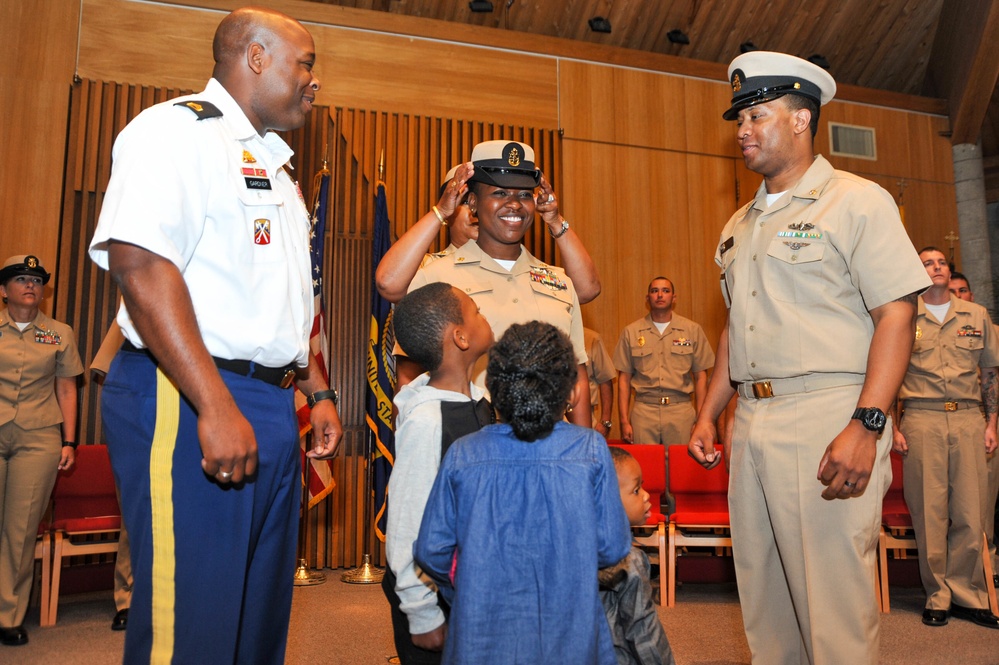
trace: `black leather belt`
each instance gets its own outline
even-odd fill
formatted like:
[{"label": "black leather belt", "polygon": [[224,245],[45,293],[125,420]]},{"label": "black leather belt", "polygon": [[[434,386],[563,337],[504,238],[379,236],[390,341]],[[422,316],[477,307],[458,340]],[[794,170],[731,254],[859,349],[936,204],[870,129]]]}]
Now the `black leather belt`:
[{"label": "black leather belt", "polygon": [[[278,368],[269,367],[247,360],[240,360],[224,359],[212,356],[213,361],[217,368],[262,381],[281,388],[287,388],[291,386],[296,374],[296,365],[292,364]],[[153,357],[147,349],[140,349],[126,339],[122,345],[122,350],[129,352],[142,353]]]}]

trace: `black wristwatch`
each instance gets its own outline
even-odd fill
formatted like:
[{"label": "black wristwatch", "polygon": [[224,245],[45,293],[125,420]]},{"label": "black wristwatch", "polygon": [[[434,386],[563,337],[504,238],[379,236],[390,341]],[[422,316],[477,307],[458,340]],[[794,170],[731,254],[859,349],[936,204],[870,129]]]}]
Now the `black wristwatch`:
[{"label": "black wristwatch", "polygon": [[884,431],[886,424],[886,415],[882,410],[876,407],[858,407],[853,414],[851,419],[858,419],[865,428],[870,431],[876,432],[880,435]]},{"label": "black wristwatch", "polygon": [[328,399],[333,401],[334,406],[338,406],[339,398],[338,392],[334,389],[329,389],[331,390],[318,391],[307,397],[307,403],[310,408],[313,408],[317,402]]},{"label": "black wristwatch", "polygon": [[63,447],[70,447],[74,449],[75,450],[78,446],[78,442],[63,441]]}]

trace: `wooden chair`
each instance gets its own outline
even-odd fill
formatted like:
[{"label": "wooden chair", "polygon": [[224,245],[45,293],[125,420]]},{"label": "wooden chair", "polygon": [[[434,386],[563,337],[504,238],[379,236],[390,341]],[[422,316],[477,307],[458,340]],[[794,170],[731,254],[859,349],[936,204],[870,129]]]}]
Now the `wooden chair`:
[{"label": "wooden chair", "polygon": [[[903,458],[893,452],[890,456],[892,467],[892,481],[883,501],[882,514],[882,523],[878,546],[878,570],[877,581],[879,588],[879,600],[882,613],[890,613],[890,606],[887,555],[888,550],[894,550],[897,558],[905,558],[907,550],[916,550],[917,548],[910,512],[904,498],[903,487]],[[993,583],[993,570],[986,537],[983,531],[982,563],[988,592],[989,608],[994,613],[999,613],[999,605]]]},{"label": "wooden chair", "polygon": [[650,494],[651,514],[644,526],[632,527],[634,541],[643,548],[655,549],[660,572],[660,605],[664,604],[667,594],[665,569],[667,548],[666,529],[667,517],[660,512],[661,498],[666,490],[665,449],[662,445],[649,445],[627,444],[620,440],[609,440],[607,444],[626,450],[635,458],[642,470],[643,488]]},{"label": "wooden chair", "polygon": [[45,612],[45,602],[43,594],[43,610],[40,625],[51,626],[56,622],[63,559],[76,556],[117,552],[121,518],[109,457],[105,445],[84,445],[76,450],[76,463],[70,471],[58,473],[53,495],[53,507],[51,527],[52,539],[51,589],[48,611]]},{"label": "wooden chair", "polygon": [[711,470],[705,469],[688,455],[686,445],[672,445],[668,447],[669,461],[669,486],[676,502],[676,511],[670,516],[669,525],[667,565],[668,591],[666,607],[675,606],[676,575],[678,547],[731,547],[730,522],[727,495],[729,478],[724,460]]}]

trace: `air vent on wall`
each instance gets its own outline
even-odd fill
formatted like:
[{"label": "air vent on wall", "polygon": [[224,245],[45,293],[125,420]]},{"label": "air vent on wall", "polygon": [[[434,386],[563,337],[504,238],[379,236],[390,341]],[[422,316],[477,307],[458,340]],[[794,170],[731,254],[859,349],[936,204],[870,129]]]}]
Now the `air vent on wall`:
[{"label": "air vent on wall", "polygon": [[857,126],[831,122],[829,126],[831,155],[872,160],[877,160],[875,128],[869,127]]}]

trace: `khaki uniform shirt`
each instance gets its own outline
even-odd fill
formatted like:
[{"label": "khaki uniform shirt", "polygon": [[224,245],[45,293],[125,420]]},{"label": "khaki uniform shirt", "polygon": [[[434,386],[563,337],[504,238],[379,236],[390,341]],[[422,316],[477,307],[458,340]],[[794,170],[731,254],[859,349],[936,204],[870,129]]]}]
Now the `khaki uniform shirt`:
[{"label": "khaki uniform shirt", "polygon": [[735,213],[725,226],[715,258],[723,273],[722,291],[730,310],[728,329],[730,379],[739,382],[801,376],[812,372],[865,374],[874,325],[868,311],[932,285],[902,225],[892,196],[877,184],[834,168],[822,156],[818,156],[796,186],[767,208],[765,183],[761,184],[754,200]]},{"label": "khaki uniform shirt", "polygon": [[8,310],[4,309],[0,313],[0,425],[13,421],[20,427],[29,430],[62,423],[63,419],[56,396],[54,384],[56,377],[74,377],[83,373],[83,365],[78,352],[75,336],[70,326],[52,319],[41,312],[22,332],[11,319]]},{"label": "khaki uniform shirt", "polygon": [[[567,334],[571,341],[579,364],[585,364],[587,357],[585,348],[580,307],[572,282],[560,268],[543,263],[532,255],[522,246],[520,255],[509,272],[481,250],[475,241],[469,241],[464,246],[420,269],[410,285],[409,292],[432,282],[446,282],[462,290],[473,299],[491,326],[497,341],[511,324],[537,320],[552,324]],[[475,368],[474,381],[477,385],[484,386],[486,359],[484,355]]]},{"label": "khaki uniform shirt", "polygon": [[999,366],[999,342],[987,311],[980,305],[959,299],[951,295],[950,306],[943,322],[939,322],[926,308],[922,297],[918,299],[917,324],[912,355],[899,395],[903,400],[912,398],[945,401],[967,400],[980,401],[982,397],[978,369]]},{"label": "khaki uniform shirt", "polygon": [[714,367],[715,355],[700,325],[674,313],[669,325],[661,335],[652,320],[651,314],[628,325],[622,332],[614,353],[614,365],[619,372],[631,375],[631,385],[638,395],[646,394],[660,396],[678,392],[689,395],[694,392],[693,374]]},{"label": "khaki uniform shirt", "polygon": [[586,365],[591,397],[591,407],[599,407],[599,385],[616,379],[616,372],[611,359],[605,348],[599,333],[588,328],[584,328],[584,341],[588,359]]}]

